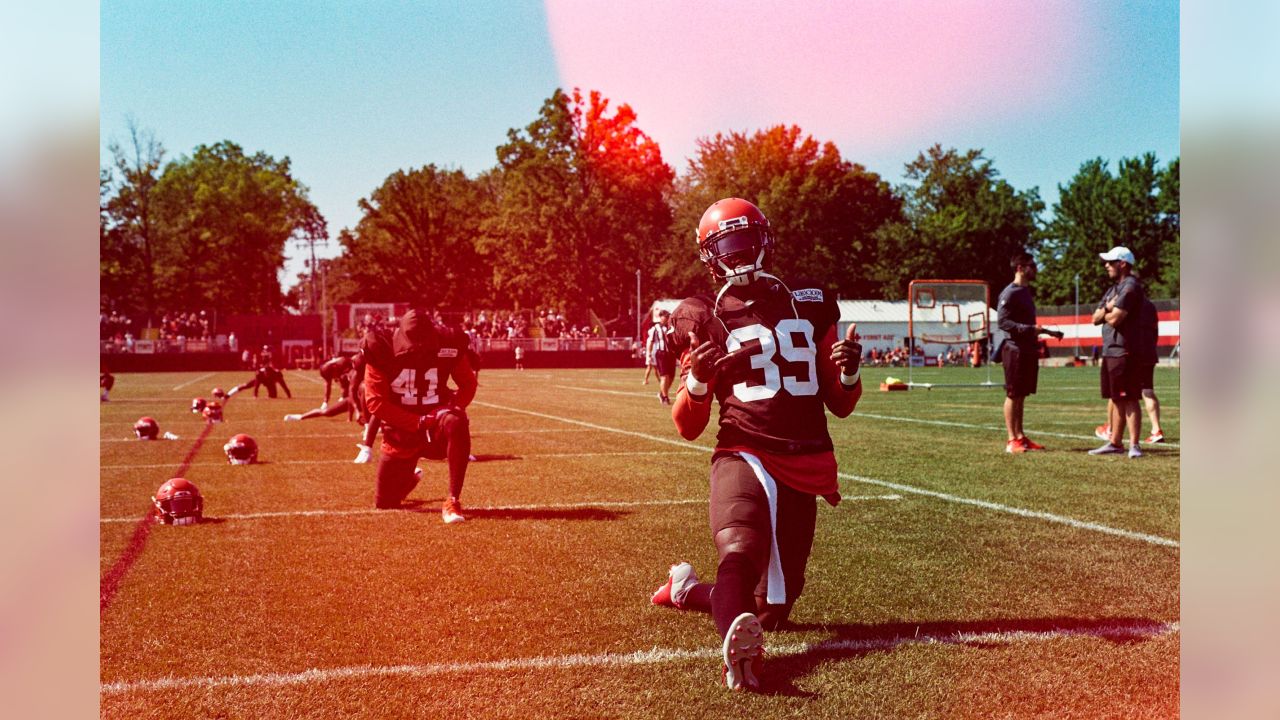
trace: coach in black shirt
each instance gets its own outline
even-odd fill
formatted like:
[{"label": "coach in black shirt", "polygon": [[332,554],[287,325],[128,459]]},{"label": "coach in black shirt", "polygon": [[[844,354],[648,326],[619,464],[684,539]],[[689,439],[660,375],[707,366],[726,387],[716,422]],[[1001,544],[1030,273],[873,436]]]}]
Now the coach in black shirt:
[{"label": "coach in black shirt", "polygon": [[1037,267],[1031,255],[1020,251],[1011,258],[1010,264],[1015,273],[1013,282],[1002,291],[998,301],[997,327],[1000,334],[995,356],[1004,365],[1006,397],[1004,404],[1004,416],[1008,433],[1006,453],[1020,453],[1045,448],[1026,437],[1023,431],[1023,414],[1025,397],[1036,392],[1038,372],[1039,336],[1043,334],[1062,339],[1063,333],[1046,329],[1036,325],[1036,308],[1030,283],[1035,279]]},{"label": "coach in black shirt", "polygon": [[1121,443],[1127,426],[1130,438],[1129,457],[1136,458],[1142,455],[1139,445],[1141,418],[1138,402],[1142,389],[1142,363],[1144,332],[1140,317],[1146,291],[1132,273],[1135,257],[1127,247],[1118,246],[1099,256],[1105,264],[1109,278],[1116,282],[1106,292],[1093,314],[1093,324],[1102,326],[1103,363],[1101,374],[1101,395],[1111,401],[1109,409],[1111,436],[1107,444],[1089,451],[1093,455],[1121,454],[1125,452]]}]

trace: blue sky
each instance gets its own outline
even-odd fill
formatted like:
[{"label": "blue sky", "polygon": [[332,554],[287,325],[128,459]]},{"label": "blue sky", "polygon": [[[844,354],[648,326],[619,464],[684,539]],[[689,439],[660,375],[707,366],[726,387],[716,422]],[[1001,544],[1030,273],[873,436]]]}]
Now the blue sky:
[{"label": "blue sky", "polygon": [[[556,86],[596,89],[635,108],[640,126],[660,141],[667,161],[680,172],[697,136],[792,121],[894,183],[902,181],[902,165],[930,144],[983,148],[1006,179],[1019,188],[1038,187],[1048,206],[1083,161],[1099,156],[1113,160],[1153,150],[1164,163],[1179,153],[1178,3],[1014,3],[867,2],[799,4],[780,9],[756,0],[732,4],[748,18],[737,34],[712,27],[724,7],[661,1],[636,5],[549,0],[542,2],[399,3],[111,2],[102,5],[100,109],[103,163],[109,141],[125,139],[128,117],[154,131],[172,157],[187,154],[197,145],[229,139],[252,151],[287,157],[336,234],[360,218],[356,204],[395,170],[432,163],[476,173],[492,166],[509,129],[526,126]],[[756,48],[755,64],[682,39],[687,35],[735,38],[741,54]],[[813,56],[814,27],[841,27],[841,35]],[[781,67],[782,84],[751,77]],[[291,258],[285,274],[289,283],[301,266]]]}]

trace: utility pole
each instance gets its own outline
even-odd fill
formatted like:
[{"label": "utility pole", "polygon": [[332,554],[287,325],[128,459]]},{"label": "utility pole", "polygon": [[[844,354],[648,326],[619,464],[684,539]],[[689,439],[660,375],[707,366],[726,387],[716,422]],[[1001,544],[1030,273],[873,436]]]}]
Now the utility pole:
[{"label": "utility pole", "polygon": [[327,230],[327,224],[317,211],[313,217],[309,217],[300,237],[295,240],[295,245],[300,248],[305,247],[309,252],[309,261],[307,265],[309,272],[309,303],[307,309],[309,313],[318,313],[318,302],[316,282],[317,263],[316,252],[316,245],[327,247],[329,242]]},{"label": "utility pole", "polygon": [[1075,287],[1075,351],[1075,355],[1078,359],[1080,355],[1080,336],[1079,307],[1079,288],[1080,274],[1076,273],[1074,277]]},{"label": "utility pole", "polygon": [[642,324],[641,315],[641,270],[637,268],[636,273],[636,332],[635,336],[638,342],[641,335]]}]

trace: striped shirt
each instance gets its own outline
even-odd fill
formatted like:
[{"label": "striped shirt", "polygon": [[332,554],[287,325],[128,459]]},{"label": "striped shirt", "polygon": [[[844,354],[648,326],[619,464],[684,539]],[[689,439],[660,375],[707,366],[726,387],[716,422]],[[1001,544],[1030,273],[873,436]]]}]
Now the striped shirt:
[{"label": "striped shirt", "polygon": [[667,349],[667,337],[668,329],[664,324],[656,323],[650,328],[648,341],[649,343],[649,352],[653,354]]}]

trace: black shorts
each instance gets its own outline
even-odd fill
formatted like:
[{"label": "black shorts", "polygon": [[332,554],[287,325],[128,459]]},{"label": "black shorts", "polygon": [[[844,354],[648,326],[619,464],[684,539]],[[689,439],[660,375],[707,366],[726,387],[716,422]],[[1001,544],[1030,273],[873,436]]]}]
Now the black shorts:
[{"label": "black shorts", "polygon": [[1119,401],[1124,400],[1137,400],[1141,395],[1142,385],[1141,381],[1142,368],[1146,364],[1126,356],[1105,356],[1103,360],[1101,371],[1101,397]]},{"label": "black shorts", "polygon": [[1154,370],[1157,364],[1153,362],[1142,362],[1139,372],[1139,383],[1140,389],[1144,391],[1149,390],[1153,390],[1154,386]]},{"label": "black shorts", "polygon": [[[709,519],[713,537],[725,528],[741,527],[753,529],[768,542],[773,530],[768,499],[761,481],[743,458],[735,453],[718,452],[713,456],[710,479]],[[804,586],[806,569],[813,543],[816,519],[816,497],[793,489],[781,482],[776,482],[778,531],[776,536],[786,592],[786,604],[788,608],[798,598]],[[755,590],[755,596],[763,598],[766,594],[768,573],[766,568]]]},{"label": "black shorts", "polygon": [[674,376],[675,370],[675,355],[671,351],[663,350],[658,350],[654,352],[654,365],[659,376]]},{"label": "black shorts", "polygon": [[1011,398],[1019,398],[1036,393],[1038,376],[1038,354],[1033,350],[1021,348],[1010,341],[1002,345],[1001,360],[1004,370],[1006,395]]}]

